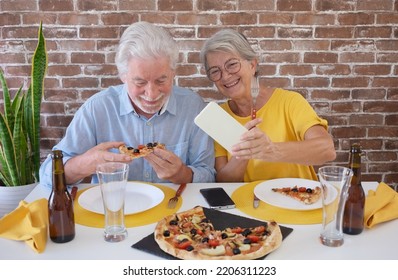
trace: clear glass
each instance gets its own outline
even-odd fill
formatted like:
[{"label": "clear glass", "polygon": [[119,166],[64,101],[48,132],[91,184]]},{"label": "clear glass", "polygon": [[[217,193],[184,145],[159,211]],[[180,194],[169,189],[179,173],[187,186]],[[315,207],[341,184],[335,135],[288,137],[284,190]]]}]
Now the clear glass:
[{"label": "clear glass", "polygon": [[128,164],[115,162],[109,162],[98,165],[97,170],[97,174],[100,185],[105,215],[104,239],[109,242],[118,242],[124,240],[128,235],[124,222],[125,191],[127,182],[129,168]]},{"label": "clear glass", "polygon": [[343,245],[344,241],[344,237],[342,225],[343,220],[344,208],[351,180],[353,174],[351,169],[345,167],[333,166],[324,166],[319,169],[318,172],[319,179],[322,187],[322,205],[323,211],[322,230],[320,236],[321,243],[327,246],[336,247]]}]

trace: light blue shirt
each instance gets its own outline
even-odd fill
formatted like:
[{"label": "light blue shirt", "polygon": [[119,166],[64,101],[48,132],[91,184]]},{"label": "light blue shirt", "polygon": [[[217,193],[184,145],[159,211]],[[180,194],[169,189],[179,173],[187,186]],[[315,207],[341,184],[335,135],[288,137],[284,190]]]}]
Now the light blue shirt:
[{"label": "light blue shirt", "polygon": [[[166,149],[175,153],[193,172],[193,182],[215,182],[215,177],[213,140],[198,127],[194,123],[194,119],[206,104],[200,96],[190,90],[174,86],[168,101],[163,109],[149,119],[145,117],[138,115],[131,103],[125,85],[111,87],[92,96],[79,108],[67,129],[64,137],[53,149],[63,150],[64,162],[77,155],[81,154],[103,142],[114,141],[124,141],[126,145],[134,147],[151,142],[165,143]],[[143,157],[132,161],[129,167],[129,180],[159,183],[165,183],[170,182],[158,178],[150,164]],[[40,183],[49,187],[52,185],[52,160],[50,154],[40,167]],[[91,183],[98,183],[97,175],[93,174]],[[118,149],[111,149],[112,152],[118,153]]]}]

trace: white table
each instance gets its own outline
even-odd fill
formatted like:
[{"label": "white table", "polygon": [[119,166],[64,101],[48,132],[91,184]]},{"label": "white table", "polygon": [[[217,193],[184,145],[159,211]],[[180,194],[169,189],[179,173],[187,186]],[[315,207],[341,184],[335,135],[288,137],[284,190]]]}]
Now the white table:
[{"label": "white table", "polygon": [[[359,235],[353,236],[345,235],[345,242],[343,246],[335,248],[324,246],[319,242],[320,224],[310,225],[295,225],[281,224],[294,229],[278,249],[267,256],[267,260],[369,260],[398,260],[398,244],[397,240],[398,230],[398,219],[378,225],[371,229],[366,229]],[[45,251],[40,254],[36,253],[23,242],[16,241],[0,238],[0,259],[13,260],[27,259],[42,260],[103,260],[107,259],[122,260],[155,260],[160,258],[154,255],[132,248],[130,246],[154,231],[155,224],[138,227],[128,228],[129,237],[124,241],[117,243],[107,243],[102,238],[103,229],[88,227],[76,224],[76,236],[73,241],[63,244],[58,244],[48,241]],[[200,184],[188,184],[183,194],[183,204],[179,211],[187,210],[197,205],[208,206],[198,189],[218,186],[222,186],[230,194],[243,183],[228,183]],[[51,190],[39,185],[27,196],[26,201],[31,202],[40,198],[48,198]],[[377,182],[365,182],[363,184],[366,194],[369,189],[376,189]],[[247,215],[236,209],[228,209],[227,212],[248,217]],[[167,183],[167,186],[177,189],[177,185]],[[86,185],[82,185],[78,188],[88,187]]]}]

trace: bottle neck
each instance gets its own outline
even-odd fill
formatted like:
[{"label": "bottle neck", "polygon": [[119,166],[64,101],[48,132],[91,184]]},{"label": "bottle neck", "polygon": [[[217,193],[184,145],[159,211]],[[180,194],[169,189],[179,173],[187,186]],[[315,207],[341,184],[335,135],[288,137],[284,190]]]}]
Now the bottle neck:
[{"label": "bottle neck", "polygon": [[65,191],[66,189],[65,176],[64,171],[64,167],[63,163],[62,158],[57,158],[53,159],[53,182],[52,186],[54,191]]},{"label": "bottle neck", "polygon": [[361,183],[361,154],[359,153],[350,153],[350,164],[349,166],[350,168],[353,172],[353,176],[351,181],[351,185],[360,185]]}]

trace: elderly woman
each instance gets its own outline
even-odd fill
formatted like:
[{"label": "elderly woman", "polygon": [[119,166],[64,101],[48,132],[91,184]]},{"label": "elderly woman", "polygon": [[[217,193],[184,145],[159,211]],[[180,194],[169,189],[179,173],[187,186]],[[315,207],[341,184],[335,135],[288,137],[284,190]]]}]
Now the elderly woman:
[{"label": "elderly woman", "polygon": [[208,77],[215,85],[221,94],[227,98],[227,102],[222,105],[223,109],[249,130],[242,136],[241,141],[234,146],[231,154],[217,143],[215,143],[215,167],[217,172],[216,180],[221,182],[226,181],[252,181],[279,178],[303,178],[317,180],[316,174],[312,165],[320,165],[335,159],[336,155],[332,138],[327,129],[327,121],[319,117],[310,105],[299,93],[278,88],[259,86],[257,74],[258,59],[245,36],[233,30],[227,29],[218,32],[206,41],[201,51],[200,57]]}]

